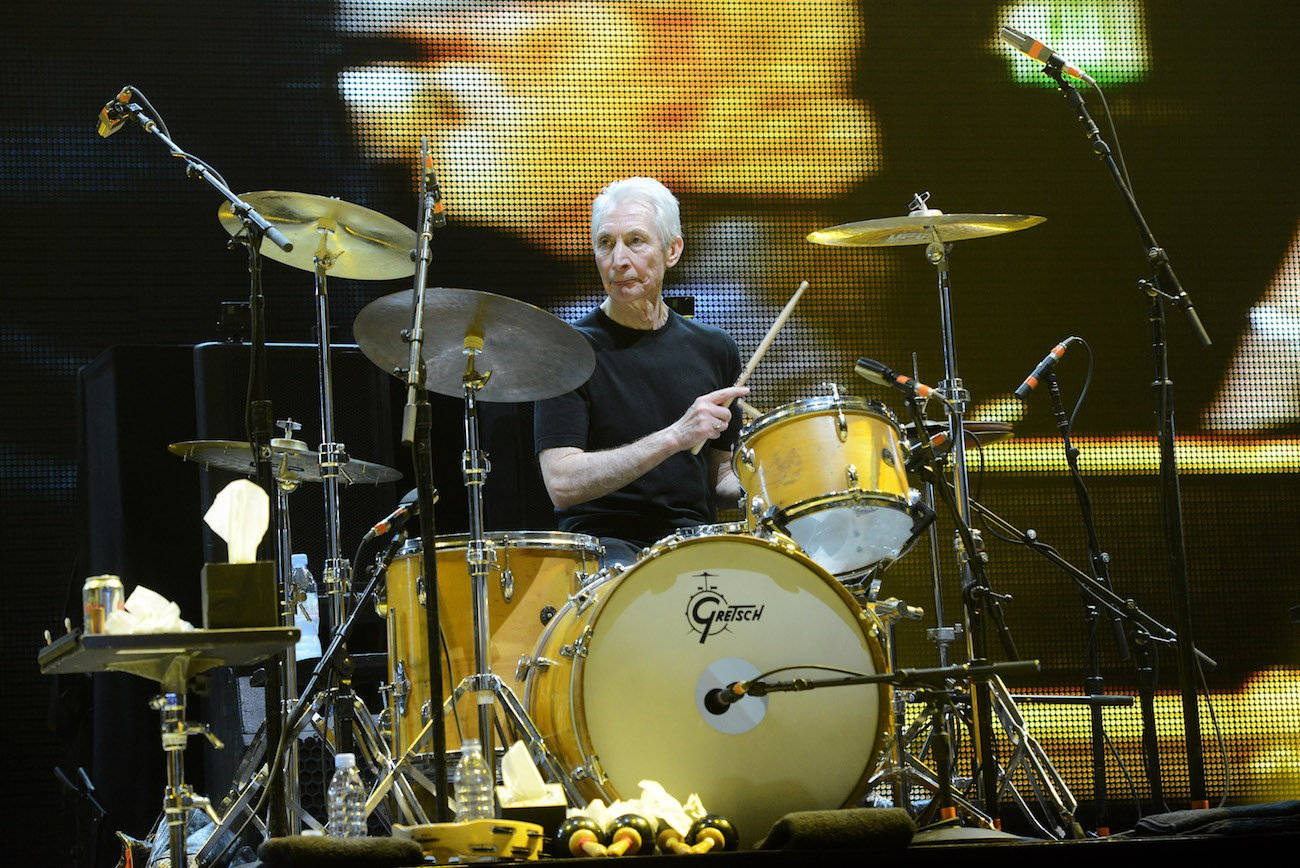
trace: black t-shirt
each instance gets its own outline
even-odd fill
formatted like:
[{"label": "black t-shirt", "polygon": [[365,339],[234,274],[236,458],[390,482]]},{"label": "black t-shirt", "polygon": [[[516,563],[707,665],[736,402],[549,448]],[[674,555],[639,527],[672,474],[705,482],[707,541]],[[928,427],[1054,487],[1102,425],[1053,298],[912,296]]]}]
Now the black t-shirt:
[{"label": "black t-shirt", "polygon": [[[598,307],[575,324],[595,349],[595,368],[589,380],[573,392],[537,403],[535,414],[535,450],[572,446],[591,452],[621,447],[676,422],[698,396],[732,385],[741,372],[737,345],[723,330],[671,313],[665,325],[655,330],[639,330],[620,326]],[[681,450],[624,488],[593,501],[557,511],[562,531],[616,537],[647,547],[678,529],[716,521],[706,451],[696,455]],[[734,411],[730,427],[708,446],[729,451],[736,442],[742,415]]]}]

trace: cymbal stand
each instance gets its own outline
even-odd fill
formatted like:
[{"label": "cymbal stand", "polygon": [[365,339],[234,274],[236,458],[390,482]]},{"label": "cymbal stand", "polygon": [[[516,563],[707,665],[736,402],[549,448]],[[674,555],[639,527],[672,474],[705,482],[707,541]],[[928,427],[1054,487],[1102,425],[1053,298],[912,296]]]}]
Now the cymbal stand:
[{"label": "cymbal stand", "polygon": [[[314,257],[318,373],[320,397],[321,442],[319,448],[319,466],[324,495],[326,553],[322,573],[322,583],[330,599],[331,623],[337,627],[347,619],[352,566],[340,555],[341,522],[339,496],[340,474],[347,457],[343,445],[335,440],[331,339],[327,274],[337,256],[328,249],[334,229],[327,219],[322,219],[318,232],[318,245]],[[339,702],[335,703],[337,752],[352,752],[350,717],[353,708],[350,670],[345,651],[338,671]]]},{"label": "cymbal stand", "polygon": [[[981,537],[971,526],[971,514],[965,451],[963,415],[969,396],[958,373],[952,313],[948,259],[952,244],[943,241],[938,230],[931,230],[934,238],[925,248],[926,258],[937,270],[945,376],[939,390],[945,396],[951,442],[953,490],[953,518],[957,527],[956,546],[965,614],[967,655],[972,664],[983,664],[988,658],[986,616],[999,617],[998,600],[989,587],[982,568],[986,558]],[[993,714],[988,681],[976,681],[971,684],[972,719],[978,801],[988,815],[996,820],[998,811],[998,786],[993,738]],[[927,208],[929,193],[916,195],[911,204],[912,214],[939,214]],[[918,421],[918,431],[924,431],[923,422]],[[1010,638],[1002,631],[1004,643]]]},{"label": "cymbal stand", "polygon": [[490,552],[483,525],[482,489],[491,466],[480,446],[477,401],[477,393],[488,381],[492,372],[477,372],[474,361],[485,345],[483,335],[473,328],[464,338],[464,352],[468,359],[462,380],[464,389],[466,450],[463,463],[463,474],[468,493],[470,530],[466,553],[474,609],[473,619],[475,674],[467,677],[456,687],[446,705],[449,710],[469,691],[476,696],[478,730],[485,757],[494,757],[493,738],[494,713],[493,701],[500,702],[506,718],[528,747],[534,760],[562,785],[570,801],[577,805],[585,805],[585,800],[549,749],[521,703],[500,677],[491,671],[487,581],[490,562],[496,553]]},{"label": "cymbal stand", "polygon": [[[907,726],[906,718],[909,695],[903,691],[893,691],[894,732],[898,734],[892,740],[892,770],[886,774],[894,781],[894,805],[904,805],[911,812],[911,774],[919,774],[921,781],[933,792],[951,785],[951,753],[935,754],[939,775],[922,765],[920,758],[928,754],[937,737],[945,747],[950,747],[953,740],[956,708],[947,704],[936,705],[926,699],[926,706],[912,727]],[[935,644],[940,668],[950,665],[949,647],[964,636],[964,625],[959,621],[951,625],[947,624],[942,588],[938,522],[931,521],[926,531],[928,541],[935,627],[927,629],[927,637]],[[945,799],[940,792],[940,803],[947,804],[960,799],[963,809],[982,823],[988,823],[988,819],[973,804],[955,795]],[[926,479],[922,484],[922,501],[934,514],[937,502],[933,483]],[[920,751],[913,754],[907,749],[919,735],[919,728],[928,721],[930,728]],[[895,645],[891,642],[891,671],[898,668]],[[933,448],[927,440],[922,446],[928,453],[927,460],[934,461]],[[919,380],[920,374],[915,356],[913,360],[913,377]]]},{"label": "cymbal stand", "polygon": [[[924,826],[948,817],[948,811],[963,814],[981,827],[992,828],[994,823],[991,815],[953,786],[955,768],[953,744],[960,730],[958,723],[964,721],[973,728],[969,699],[952,685],[929,686],[916,690],[901,688],[911,682],[903,679],[894,693],[895,735],[887,753],[873,774],[872,783],[888,780],[892,785],[894,806],[903,807]],[[916,450],[931,474],[923,480],[942,479],[941,467],[930,440],[923,437]],[[936,534],[932,525],[930,534],[932,570],[936,598],[941,610],[942,604]],[[950,630],[941,628],[930,632],[932,640],[937,638],[941,657],[946,657],[948,641],[963,632],[958,625]],[[919,784],[936,795],[918,815],[912,800],[912,787]],[[922,408],[915,394],[909,393],[907,402],[918,432],[925,430]],[[957,506],[951,489],[946,485],[939,490],[951,515],[957,516]],[[906,722],[907,704],[919,701],[926,705],[909,727]],[[919,750],[911,751],[910,746],[924,735],[924,740]],[[958,521],[958,534],[969,535],[969,528]],[[937,486],[929,484],[926,495],[933,499]],[[987,665],[983,662],[973,662],[968,665],[979,670]],[[925,763],[926,756],[933,758],[933,769]],[[891,670],[901,672],[895,664],[891,659]]]}]

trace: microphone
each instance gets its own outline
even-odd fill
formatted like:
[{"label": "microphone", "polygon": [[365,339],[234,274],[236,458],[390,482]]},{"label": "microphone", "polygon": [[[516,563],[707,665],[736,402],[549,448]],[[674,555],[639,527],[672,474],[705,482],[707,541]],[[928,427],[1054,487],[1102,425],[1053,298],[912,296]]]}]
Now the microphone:
[{"label": "microphone", "polygon": [[913,606],[895,597],[891,597],[884,600],[876,601],[873,607],[874,612],[883,620],[921,620],[924,616],[924,608]]},{"label": "microphone", "polygon": [[1061,69],[1066,74],[1095,86],[1096,84],[1092,77],[1082,70],[1066,61],[1063,57],[1036,39],[1008,26],[1003,26],[1000,31],[1001,39],[1020,52],[1048,66]]},{"label": "microphone", "polygon": [[[362,543],[366,542],[394,531],[402,531],[413,515],[419,512],[418,495],[417,490],[411,490],[391,513],[375,525],[363,536]],[[434,503],[438,499],[435,492]]]},{"label": "microphone", "polygon": [[896,388],[924,399],[935,397],[947,404],[947,400],[935,389],[908,376],[897,373],[882,363],[868,358],[858,358],[854,371],[865,379],[878,385]]},{"label": "microphone", "polygon": [[107,138],[120,130],[129,116],[126,106],[128,105],[133,97],[133,90],[130,86],[126,86],[112,99],[106,103],[99,113],[97,128],[98,135],[103,138]]},{"label": "microphone", "polygon": [[726,712],[729,706],[739,701],[749,694],[750,687],[749,682],[733,682],[725,687],[707,691],[704,698],[704,706],[711,714],[720,715]]},{"label": "microphone", "polygon": [[1040,381],[1056,364],[1064,354],[1069,345],[1080,340],[1077,336],[1070,336],[1054,347],[1015,390],[1014,395],[1022,401],[1026,400],[1030,392],[1038,385]]},{"label": "microphone", "polygon": [[432,203],[432,228],[444,228],[447,224],[447,220],[439,183],[433,165],[431,153],[426,153],[424,161],[424,178],[425,188]]}]

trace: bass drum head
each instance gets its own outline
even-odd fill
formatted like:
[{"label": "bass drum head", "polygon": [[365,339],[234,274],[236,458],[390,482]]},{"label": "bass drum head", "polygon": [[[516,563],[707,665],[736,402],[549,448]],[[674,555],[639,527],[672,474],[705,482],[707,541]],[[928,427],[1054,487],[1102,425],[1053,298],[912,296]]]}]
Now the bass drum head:
[{"label": "bass drum head", "polygon": [[680,801],[697,792],[707,810],[733,819],[744,847],[753,847],[780,817],[792,811],[838,808],[855,803],[865,789],[888,717],[889,687],[881,685],[840,686],[743,698],[718,715],[705,706],[710,691],[778,669],[765,682],[834,678],[844,673],[808,668],[821,665],[850,673],[875,674],[885,669],[876,620],[858,606],[834,578],[786,542],[731,535],[694,538],[659,549],[608,584],[588,622],[592,627],[585,658],[575,665],[573,697],[581,702],[578,736],[608,778],[608,788],[621,797],[637,797],[642,780],[655,780]]}]

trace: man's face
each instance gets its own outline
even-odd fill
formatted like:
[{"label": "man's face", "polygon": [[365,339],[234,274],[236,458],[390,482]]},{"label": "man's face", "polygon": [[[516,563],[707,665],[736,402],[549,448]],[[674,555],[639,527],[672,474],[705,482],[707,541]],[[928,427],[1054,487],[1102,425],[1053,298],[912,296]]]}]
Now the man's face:
[{"label": "man's face", "polygon": [[587,204],[611,178],[648,174],[682,193],[813,198],[837,195],[876,170],[875,127],[864,105],[850,96],[850,77],[860,37],[855,0],[763,0],[534,0],[530,1],[340,0],[340,30],[401,42],[401,59],[356,65],[340,71],[338,85],[365,156],[407,162],[415,178],[420,136],[428,135],[450,215],[462,221],[507,228],[548,248],[578,255],[586,246]]},{"label": "man's face", "polygon": [[617,204],[604,212],[594,228],[593,243],[595,258],[604,289],[611,302],[621,306],[647,312],[655,306],[660,296],[666,270],[677,263],[683,248],[683,241],[679,236],[666,248],[656,232],[653,207],[642,201],[631,199]]}]

